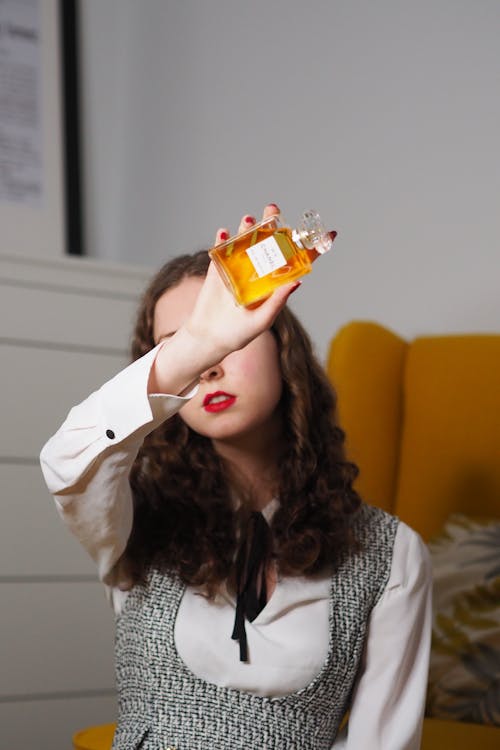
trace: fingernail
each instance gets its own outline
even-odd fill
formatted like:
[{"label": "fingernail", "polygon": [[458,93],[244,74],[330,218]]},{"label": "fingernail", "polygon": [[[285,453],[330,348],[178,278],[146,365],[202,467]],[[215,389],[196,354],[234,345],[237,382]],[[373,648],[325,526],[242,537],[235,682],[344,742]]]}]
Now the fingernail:
[{"label": "fingernail", "polygon": [[292,288],[289,294],[289,295],[293,293],[300,287],[302,283],[301,281],[297,281],[296,284]]},{"label": "fingernail", "polygon": [[255,223],[255,218],[251,216],[246,216],[245,218],[245,222],[251,224]]},{"label": "fingernail", "polygon": [[229,235],[228,232],[224,231],[221,231],[219,236],[221,240],[225,240],[229,239]]},{"label": "fingernail", "polygon": [[269,207],[277,209],[278,211],[280,210],[278,205],[274,203],[269,203],[268,206]]}]

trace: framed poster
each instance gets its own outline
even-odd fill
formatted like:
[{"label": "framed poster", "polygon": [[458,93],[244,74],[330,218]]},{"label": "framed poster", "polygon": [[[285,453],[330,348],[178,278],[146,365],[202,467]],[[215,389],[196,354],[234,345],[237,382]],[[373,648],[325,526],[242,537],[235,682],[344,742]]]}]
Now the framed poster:
[{"label": "framed poster", "polygon": [[80,179],[79,161],[76,8],[75,0],[0,0],[0,254],[42,258],[59,258],[67,254],[82,254]]}]

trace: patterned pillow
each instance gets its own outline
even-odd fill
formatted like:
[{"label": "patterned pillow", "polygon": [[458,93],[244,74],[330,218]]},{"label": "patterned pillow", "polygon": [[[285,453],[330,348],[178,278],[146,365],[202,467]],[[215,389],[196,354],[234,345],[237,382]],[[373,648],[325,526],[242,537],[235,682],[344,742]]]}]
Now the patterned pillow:
[{"label": "patterned pillow", "polygon": [[496,725],[500,725],[500,520],[480,521],[456,514],[449,517],[441,534],[429,543],[434,575],[434,608],[433,633],[426,715],[443,719]]}]

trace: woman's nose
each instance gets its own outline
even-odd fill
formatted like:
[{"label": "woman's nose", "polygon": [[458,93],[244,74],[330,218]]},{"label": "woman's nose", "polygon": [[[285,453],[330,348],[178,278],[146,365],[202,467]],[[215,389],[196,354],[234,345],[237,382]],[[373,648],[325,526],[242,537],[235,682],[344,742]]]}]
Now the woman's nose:
[{"label": "woman's nose", "polygon": [[209,381],[219,379],[224,373],[224,371],[221,363],[217,363],[219,364],[214,365],[203,372],[200,376],[200,381]]}]

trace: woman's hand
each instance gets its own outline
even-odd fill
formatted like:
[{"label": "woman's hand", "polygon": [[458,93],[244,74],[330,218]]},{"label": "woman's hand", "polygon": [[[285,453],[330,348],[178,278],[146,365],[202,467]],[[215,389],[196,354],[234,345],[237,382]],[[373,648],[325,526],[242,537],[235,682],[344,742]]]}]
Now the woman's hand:
[{"label": "woman's hand", "polygon": [[[261,333],[271,327],[276,317],[286,303],[289,296],[301,283],[296,281],[278,288],[265,300],[250,308],[238,306],[233,297],[226,287],[213,263],[211,263],[206,278],[191,315],[185,326],[186,330],[195,338],[202,342],[204,349],[207,345],[212,348],[215,356],[214,364],[232,351],[242,348]],[[242,218],[237,233],[247,230],[256,223],[255,218],[247,215]],[[216,245],[230,238],[227,228],[219,228],[216,235]],[[264,208],[263,218],[279,214],[279,208],[272,203]]]},{"label": "woman's hand", "polygon": [[[267,299],[251,308],[239,307],[222,280],[215,266],[211,263],[189,317],[167,341],[160,351],[153,365],[148,386],[149,393],[182,393],[197,381],[204,371],[220,362],[230,353],[244,347],[263,332],[271,327],[276,317],[286,303],[289,296],[301,283],[296,281],[278,288]],[[254,217],[244,216],[239,227],[239,233],[256,223]],[[220,227],[216,236],[216,245],[229,238],[228,230]],[[279,208],[271,203],[264,209],[263,218],[279,213]]]}]

